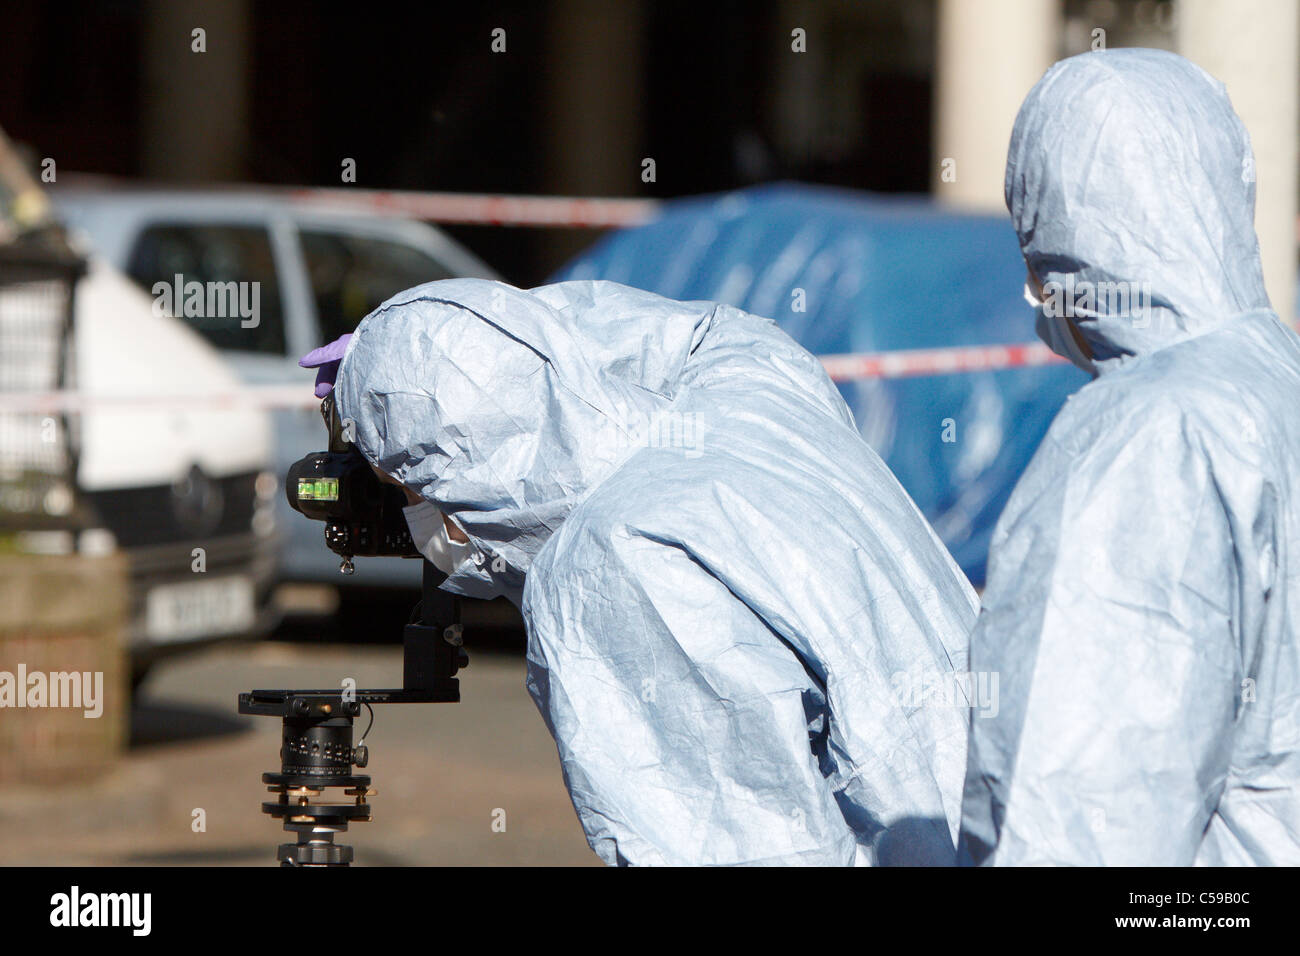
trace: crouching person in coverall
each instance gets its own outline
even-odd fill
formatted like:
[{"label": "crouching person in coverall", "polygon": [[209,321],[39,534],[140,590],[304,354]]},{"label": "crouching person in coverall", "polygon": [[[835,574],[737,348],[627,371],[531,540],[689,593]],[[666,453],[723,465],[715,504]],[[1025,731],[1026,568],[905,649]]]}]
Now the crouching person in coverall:
[{"label": "crouching person in coverall", "polygon": [[769,321],[727,306],[674,301],[607,282],[570,282],[524,291],[494,281],[466,279],[432,282],[392,297],[362,322],[342,353],[335,389],[338,412],[355,423],[355,444],[371,463],[408,490],[408,522],[422,551],[449,573],[445,589],[471,597],[507,596],[520,607],[528,630],[527,686],[556,741],[568,790],[592,849],[609,864],[951,864],[954,858],[966,744],[966,699],[910,700],[899,694],[898,675],[923,671],[942,683],[963,671],[977,603],[967,581],[893,475],[861,439],[846,405],[818,362]]}]

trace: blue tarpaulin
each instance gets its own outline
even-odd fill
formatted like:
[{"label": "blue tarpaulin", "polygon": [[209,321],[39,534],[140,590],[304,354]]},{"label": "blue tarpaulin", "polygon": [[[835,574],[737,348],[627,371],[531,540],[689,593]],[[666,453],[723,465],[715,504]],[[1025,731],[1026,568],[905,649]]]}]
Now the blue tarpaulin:
[{"label": "blue tarpaulin", "polygon": [[[839,189],[782,184],[665,203],[661,216],[649,224],[612,233],[565,266],[551,281],[603,278],[682,300],[717,300],[775,320],[788,333],[816,355],[1033,342],[1033,314],[1022,298],[1025,268],[1012,227],[1005,217],[955,214],[921,199],[889,199]],[[847,382],[839,384],[862,433],[900,479],[975,585],[982,586],[991,531],[1014,485],[1066,397],[1087,381],[1087,376],[1070,365],[1059,365]]]}]

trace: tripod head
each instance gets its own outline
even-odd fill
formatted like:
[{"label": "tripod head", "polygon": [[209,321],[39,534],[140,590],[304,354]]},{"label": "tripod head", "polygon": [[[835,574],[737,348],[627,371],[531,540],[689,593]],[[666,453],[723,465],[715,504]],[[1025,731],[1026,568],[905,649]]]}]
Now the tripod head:
[{"label": "tripod head", "polygon": [[[445,577],[430,562],[424,561],[422,600],[403,632],[403,680],[401,688],[373,689],[262,689],[240,694],[238,708],[241,714],[282,718],[281,770],[262,775],[262,780],[279,799],[261,804],[263,812],[283,821],[284,829],[297,834],[297,841],[279,845],[276,858],[285,866],[347,866],[353,859],[352,847],[334,843],[335,834],[345,831],[350,823],[370,820],[370,777],[354,774],[353,768],[366,768],[370,755],[365,743],[353,746],[354,721],[364,705],[373,715],[373,705],[385,704],[459,702],[458,671],[469,663],[461,642],[458,600],[437,587]],[[353,802],[319,802],[327,788],[342,788]]]}]

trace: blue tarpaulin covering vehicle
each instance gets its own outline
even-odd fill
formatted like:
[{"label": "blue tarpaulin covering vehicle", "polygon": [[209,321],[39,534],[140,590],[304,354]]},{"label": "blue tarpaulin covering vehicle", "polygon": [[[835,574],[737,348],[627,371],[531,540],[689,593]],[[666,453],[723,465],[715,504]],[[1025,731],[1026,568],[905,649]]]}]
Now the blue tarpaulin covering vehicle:
[{"label": "blue tarpaulin covering vehicle", "polygon": [[[783,184],[669,202],[655,221],[609,235],[567,265],[552,279],[607,279],[682,300],[713,299],[774,319],[792,337],[818,356],[1019,344],[1034,341],[1033,315],[1023,298],[1025,267],[1007,218],[953,213],[922,199],[888,199],[840,189]],[[982,586],[992,528],[1018,478],[1065,399],[1087,381],[1087,375],[1067,364],[1013,366],[1005,369],[897,376],[870,374],[838,383],[863,435],[889,465],[935,527],[973,583]]]}]

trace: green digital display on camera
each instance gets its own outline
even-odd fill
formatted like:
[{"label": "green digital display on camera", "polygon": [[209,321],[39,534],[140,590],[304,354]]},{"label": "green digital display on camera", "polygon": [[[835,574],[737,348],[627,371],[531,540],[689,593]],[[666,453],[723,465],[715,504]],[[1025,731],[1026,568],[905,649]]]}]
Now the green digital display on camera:
[{"label": "green digital display on camera", "polygon": [[298,499],[303,500],[332,501],[338,501],[338,478],[298,478]]}]

